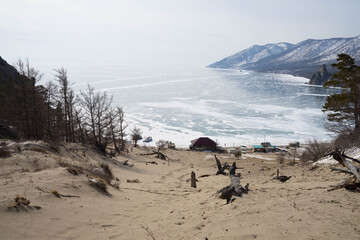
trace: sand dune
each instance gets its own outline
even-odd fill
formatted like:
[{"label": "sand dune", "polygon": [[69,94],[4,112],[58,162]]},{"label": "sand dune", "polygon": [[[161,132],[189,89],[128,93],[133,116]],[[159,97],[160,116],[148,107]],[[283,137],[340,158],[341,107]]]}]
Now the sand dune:
[{"label": "sand dune", "polygon": [[[277,164],[275,155],[265,155],[266,159],[262,159],[263,155],[247,154],[244,159],[236,160],[223,153],[218,156],[221,161],[230,163],[236,161],[242,177],[241,184],[250,183],[250,192],[226,205],[226,201],[217,197],[216,191],[229,184],[229,176],[216,175],[216,165],[213,154],[180,150],[166,150],[165,153],[170,157],[170,161],[159,160],[153,156],[142,156],[148,150],[135,148],[129,154],[112,159],[104,158],[93,151],[75,144],[54,149],[44,143],[12,146],[14,152],[10,158],[0,158],[0,190],[0,239],[151,239],[146,229],[154,234],[155,239],[329,239],[360,239],[360,233],[360,194],[342,189],[328,192],[330,187],[343,181],[347,175],[331,172],[329,166],[322,165],[313,170],[309,170],[310,166]],[[105,163],[109,165],[115,177],[120,180],[120,190],[109,186],[109,195],[104,194],[88,184],[89,175],[81,174],[77,176],[70,174],[64,166],[64,162],[68,164],[89,168]],[[30,206],[40,206],[42,209],[8,210],[17,194],[30,200]],[[293,177],[285,183],[273,179],[277,170]],[[189,180],[191,171],[195,172],[198,179],[197,188],[191,188]],[[70,195],[75,197],[57,197],[50,192],[55,190],[62,195]],[[132,167],[121,164],[127,160]],[[205,174],[211,174],[207,177],[198,178]]]}]

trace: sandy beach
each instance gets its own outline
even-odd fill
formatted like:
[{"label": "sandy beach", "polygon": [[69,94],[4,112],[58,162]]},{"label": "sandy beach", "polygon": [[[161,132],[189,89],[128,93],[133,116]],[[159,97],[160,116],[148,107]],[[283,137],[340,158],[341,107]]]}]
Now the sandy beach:
[{"label": "sandy beach", "polygon": [[[291,167],[288,163],[278,164],[276,154],[247,153],[239,160],[228,154],[216,154],[221,162],[236,162],[242,177],[241,184],[249,183],[249,192],[227,204],[216,192],[230,183],[229,176],[215,174],[217,170],[213,153],[186,151],[188,150],[164,150],[170,161],[161,160],[152,155],[141,155],[152,152],[149,148],[134,148],[129,154],[110,159],[103,157],[92,150],[76,144],[60,146],[55,149],[44,143],[28,142],[9,146],[11,157],[0,159],[0,239],[210,239],[360,239],[360,194],[343,189],[327,191],[331,186],[339,184],[347,178],[346,174],[332,172],[328,165],[322,164],[317,166],[296,164]],[[108,185],[108,194],[103,193],[89,184],[90,176],[85,173],[77,175],[70,174],[65,166],[73,165],[88,168],[99,166],[100,162],[108,164],[119,185],[119,189]],[[15,196],[22,196],[31,201],[28,207],[18,209],[12,208]],[[274,179],[277,168],[281,173],[292,177],[284,183]],[[189,181],[192,170],[198,178],[197,188],[192,188]],[[52,191],[58,192],[63,197],[56,197]]]}]

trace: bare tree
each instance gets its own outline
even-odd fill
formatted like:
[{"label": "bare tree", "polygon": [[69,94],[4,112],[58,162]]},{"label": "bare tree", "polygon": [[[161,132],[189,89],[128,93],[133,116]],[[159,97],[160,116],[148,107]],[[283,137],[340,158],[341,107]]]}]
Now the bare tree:
[{"label": "bare tree", "polygon": [[120,149],[117,143],[118,141],[118,136],[119,132],[117,127],[117,123],[118,119],[117,120],[117,115],[113,108],[111,108],[109,112],[109,131],[109,136],[111,139],[113,143],[114,147],[116,153],[120,153]]},{"label": "bare tree", "polygon": [[71,89],[69,90],[68,105],[68,112],[67,110],[68,116],[69,134],[69,141],[74,142],[75,142],[75,128],[76,124],[75,119],[74,113],[75,115],[75,110],[76,98],[73,90]]},{"label": "bare tree", "polygon": [[55,113],[54,109],[56,108],[57,102],[57,87],[55,83],[51,81],[48,81],[45,86],[47,95],[46,100],[47,105],[46,124],[46,133],[48,138],[54,140],[56,137],[56,133],[54,128],[56,119],[55,117]]},{"label": "bare tree", "polygon": [[164,149],[168,146],[169,143],[170,142],[162,139],[157,142],[156,143],[158,150],[159,151],[163,150]]},{"label": "bare tree", "polygon": [[96,124],[98,141],[98,146],[102,152],[106,152],[105,151],[107,144],[107,139],[103,136],[105,136],[105,131],[110,124],[109,118],[110,112],[110,108],[112,101],[112,95],[110,98],[105,92],[101,94],[97,91],[96,98],[95,112],[96,116]]},{"label": "bare tree", "polygon": [[142,138],[141,134],[142,136],[142,131],[138,128],[135,126],[131,132],[131,140],[133,141],[134,145],[134,147],[137,147],[137,143],[139,139],[140,140]]},{"label": "bare tree", "polygon": [[118,125],[119,130],[120,146],[120,151],[124,151],[126,147],[126,142],[125,137],[126,139],[127,133],[124,131],[126,130],[128,126],[125,122],[124,113],[123,109],[121,107],[117,107]]},{"label": "bare tree", "polygon": [[331,143],[327,142],[320,142],[315,139],[311,140],[308,140],[305,145],[304,143],[305,149],[305,151],[301,154],[300,159],[301,163],[303,163],[305,164],[309,162],[315,162],[321,158],[326,154],[331,151],[333,147]]},{"label": "bare tree", "polygon": [[118,107],[115,109],[111,108],[109,114],[109,119],[110,123],[109,128],[109,134],[111,139],[112,139],[114,146],[116,152],[119,153],[125,150],[125,138],[127,134],[126,135],[125,129],[127,128],[127,124],[124,121],[124,113],[122,109],[123,108]]},{"label": "bare tree", "polygon": [[37,82],[42,79],[43,75],[36,69],[30,66],[30,64],[28,58],[25,61],[25,63],[20,57],[16,63],[15,62],[15,67],[20,74],[21,75],[25,76],[29,79],[33,79],[32,78],[35,80],[34,85],[35,87],[36,82]]},{"label": "bare tree", "polygon": [[85,125],[89,130],[89,131],[92,136],[93,142],[94,140],[97,145],[96,141],[97,139],[96,135],[95,118],[95,90],[89,84],[88,87],[87,92],[82,92],[81,90],[81,95],[82,97],[80,101],[80,103],[83,109],[84,109]]},{"label": "bare tree", "polygon": [[86,128],[84,122],[84,115],[82,109],[83,108],[76,108],[74,111],[75,124],[76,124],[78,129],[78,133],[81,143],[83,144],[87,143],[87,137]]},{"label": "bare tree", "polygon": [[[291,146],[289,153],[288,151],[289,159],[289,165],[294,166],[296,162],[296,158],[299,157],[297,146],[293,146],[292,148]],[[312,147],[306,146],[307,150],[308,148],[310,152],[312,151]],[[303,164],[305,163],[303,162],[302,162]],[[315,139],[314,141],[316,141]]]},{"label": "bare tree", "polygon": [[42,120],[40,108],[39,91],[37,91],[36,84],[43,76],[39,71],[32,67],[31,67],[28,58],[24,62],[20,57],[16,63],[15,62],[15,67],[20,74],[22,79],[20,79],[22,94],[22,100],[21,98],[22,106],[21,117],[23,122],[25,135],[26,138],[41,138],[43,135],[41,120]]},{"label": "bare tree", "polygon": [[63,67],[59,69],[55,69],[56,74],[54,75],[57,82],[59,83],[60,87],[60,97],[63,109],[63,115],[64,121],[65,127],[64,125],[65,133],[65,140],[68,142],[70,139],[70,123],[69,118],[70,110],[69,103],[70,91],[71,91],[70,87],[70,83],[67,76],[67,70]]},{"label": "bare tree", "polygon": [[81,92],[82,99],[81,97],[80,103],[84,110],[85,118],[85,124],[89,130],[92,136],[95,146],[99,148],[100,151],[104,153],[107,145],[107,141],[106,136],[109,125],[111,124],[110,119],[111,118],[110,114],[112,99],[112,97],[108,97],[106,93],[95,92],[94,87],[93,89],[89,84],[86,92]]}]

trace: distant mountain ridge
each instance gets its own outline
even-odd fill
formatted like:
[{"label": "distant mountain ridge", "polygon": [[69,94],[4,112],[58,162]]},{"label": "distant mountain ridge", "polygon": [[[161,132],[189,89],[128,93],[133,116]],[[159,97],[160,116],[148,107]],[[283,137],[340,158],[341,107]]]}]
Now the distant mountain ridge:
[{"label": "distant mountain ridge", "polygon": [[260,46],[256,45],[225,58],[208,66],[210,68],[228,68],[250,70],[261,72],[266,72],[285,73],[310,78],[314,72],[316,72],[320,66],[324,64],[327,65],[330,73],[333,72],[330,65],[335,62],[338,54],[345,53],[358,60],[360,60],[360,35],[352,38],[335,38],[319,40],[310,39],[294,44],[284,42],[272,44],[268,44]]}]

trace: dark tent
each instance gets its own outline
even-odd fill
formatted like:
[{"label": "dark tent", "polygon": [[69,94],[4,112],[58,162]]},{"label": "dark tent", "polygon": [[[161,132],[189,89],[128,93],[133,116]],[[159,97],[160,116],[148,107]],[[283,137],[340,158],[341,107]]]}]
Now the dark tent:
[{"label": "dark tent", "polygon": [[209,138],[207,137],[201,137],[196,139],[195,139],[191,141],[190,149],[193,150],[206,150],[215,151],[216,149],[217,143]]}]

